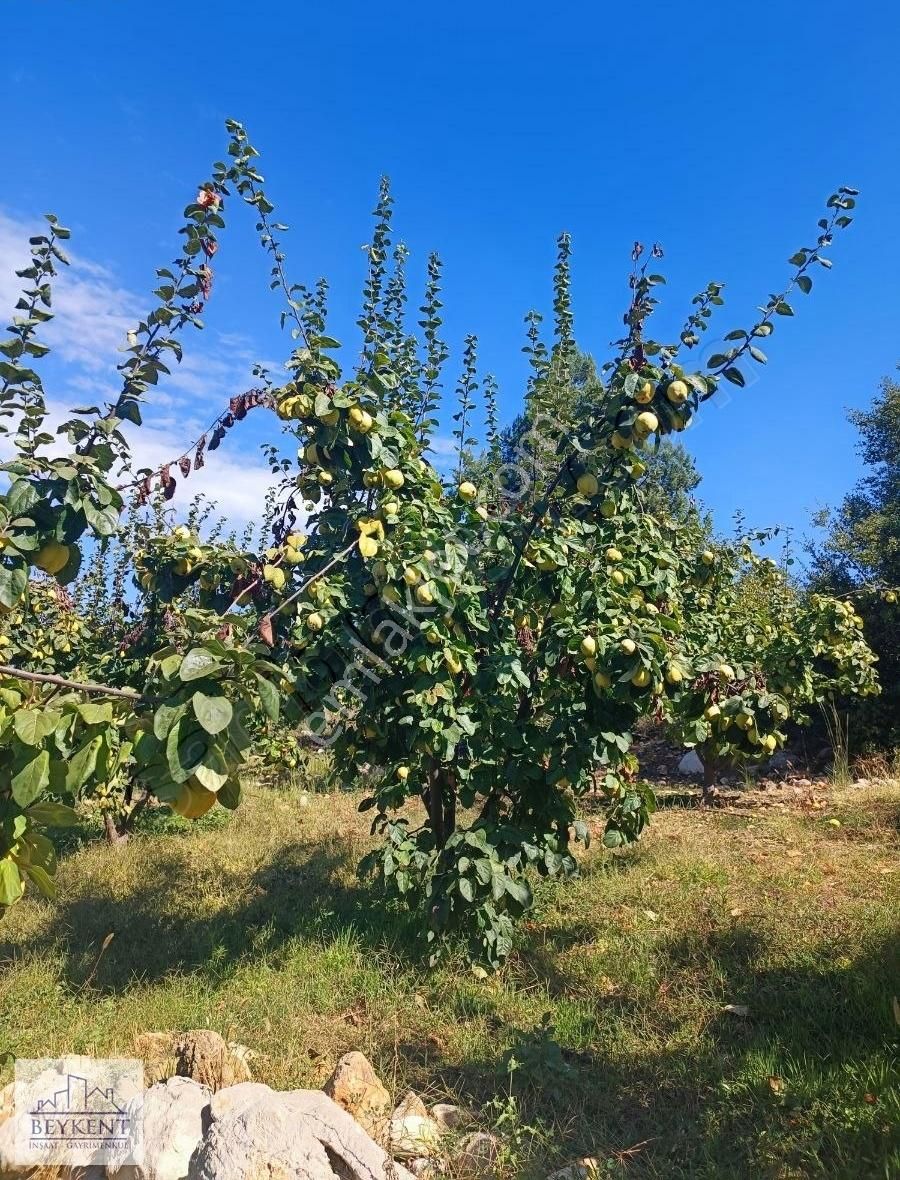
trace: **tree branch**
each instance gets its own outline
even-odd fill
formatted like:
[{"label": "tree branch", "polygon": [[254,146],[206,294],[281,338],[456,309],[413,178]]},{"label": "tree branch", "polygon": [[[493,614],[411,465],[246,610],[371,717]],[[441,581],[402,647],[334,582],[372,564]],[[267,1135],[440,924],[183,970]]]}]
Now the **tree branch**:
[{"label": "tree branch", "polygon": [[76,682],[53,674],[30,672],[7,665],[0,665],[0,675],[5,675],[16,679],[44,684],[48,684],[90,694],[105,695],[137,701],[145,701],[149,699],[133,690],[120,689],[105,685]]}]

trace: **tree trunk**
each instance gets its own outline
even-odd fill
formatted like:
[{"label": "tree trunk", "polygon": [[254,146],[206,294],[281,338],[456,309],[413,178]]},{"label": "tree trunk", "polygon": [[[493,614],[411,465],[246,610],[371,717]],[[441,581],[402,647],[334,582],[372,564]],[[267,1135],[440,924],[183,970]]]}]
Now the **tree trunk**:
[{"label": "tree trunk", "polygon": [[122,811],[117,814],[107,810],[103,814],[105,831],[107,843],[112,846],[121,846],[127,843],[134,826],[137,817],[150,801],[151,795],[145,792],[137,802],[132,805],[133,793],[133,785],[129,784],[125,791]]},{"label": "tree trunk", "polygon": [[718,761],[711,751],[704,750],[700,755],[704,767],[701,803],[707,803],[711,791],[715,788],[717,782],[720,767]]},{"label": "tree trunk", "polygon": [[127,817],[121,817],[117,820],[112,811],[104,811],[103,816],[105,834],[107,843],[113,847],[120,847],[128,842],[130,834],[126,824]]},{"label": "tree trunk", "polygon": [[432,770],[424,800],[428,812],[430,825],[438,848],[443,848],[456,827],[456,788],[452,772],[446,769],[438,767]]}]

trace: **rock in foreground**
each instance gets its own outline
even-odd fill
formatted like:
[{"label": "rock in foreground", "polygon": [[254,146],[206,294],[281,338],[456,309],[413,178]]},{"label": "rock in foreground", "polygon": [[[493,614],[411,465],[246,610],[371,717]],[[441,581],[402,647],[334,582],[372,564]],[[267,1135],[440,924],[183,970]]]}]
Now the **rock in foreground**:
[{"label": "rock in foreground", "polygon": [[279,1093],[260,1083],[243,1083],[218,1092],[210,1102],[208,1131],[189,1165],[188,1180],[371,1180],[412,1180],[411,1173],[392,1160],[342,1107],[321,1091],[303,1090]]}]

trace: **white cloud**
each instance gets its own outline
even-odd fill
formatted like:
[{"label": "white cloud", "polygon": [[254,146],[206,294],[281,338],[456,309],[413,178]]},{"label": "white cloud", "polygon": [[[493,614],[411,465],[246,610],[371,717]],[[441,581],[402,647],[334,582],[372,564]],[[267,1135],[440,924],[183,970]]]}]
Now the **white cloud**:
[{"label": "white cloud", "polygon": [[[59,384],[50,391],[48,428],[54,429],[75,405],[100,405],[118,396],[115,368],[127,333],[146,311],[146,300],[124,287],[108,268],[70,251],[71,267],[62,267],[54,284],[53,319],[42,334],[56,359]],[[193,333],[190,352],[154,392],[145,412],[145,426],[128,430],[134,469],[158,467],[183,451],[227,404],[228,397],[252,385],[253,341],[242,334]],[[179,508],[195,492],[204,492],[233,524],[259,519],[267,490],[275,481],[258,454],[241,444],[239,431],[233,431],[209,460],[205,468],[191,476],[176,498]],[[28,264],[28,238],[46,228],[41,221],[13,217],[0,210],[0,312],[7,323],[23,284],[14,272]]]},{"label": "white cloud", "polygon": [[[184,480],[176,470],[172,470],[180,485],[173,504],[183,511],[194,494],[202,493],[216,505],[217,512],[236,525],[260,519],[268,490],[278,480],[273,478],[267,465],[235,447],[229,452],[229,443],[236,440],[237,431],[230,433],[216,452],[208,457],[205,466]],[[159,429],[154,425],[131,432],[131,439],[135,471],[145,467],[155,469],[171,460],[178,447],[173,451],[173,435],[170,430]]]},{"label": "white cloud", "polygon": [[[44,337],[63,360],[75,367],[95,371],[107,368],[124,341],[125,333],[140,316],[140,303],[135,295],[121,287],[106,268],[73,255],[71,267],[61,267],[59,277],[54,283],[54,321],[48,325]],[[0,211],[0,304],[5,312],[13,307],[22,283],[13,272],[28,264],[28,238],[47,229],[45,224],[14,219]]]}]

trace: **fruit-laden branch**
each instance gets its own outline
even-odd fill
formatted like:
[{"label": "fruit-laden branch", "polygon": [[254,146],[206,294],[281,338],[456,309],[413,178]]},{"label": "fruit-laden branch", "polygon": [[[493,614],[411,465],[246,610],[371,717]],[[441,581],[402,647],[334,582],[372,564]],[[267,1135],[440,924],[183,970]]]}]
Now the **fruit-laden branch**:
[{"label": "fruit-laden branch", "polygon": [[548,488],[542,501],[538,501],[532,511],[531,517],[525,529],[509,570],[500,586],[491,611],[494,621],[498,618],[506,598],[511,588],[525,551],[536,529],[546,510],[546,506],[543,501],[548,501],[559,484],[566,470],[571,457],[567,455]]},{"label": "fruit-laden branch", "polygon": [[308,587],[326,574],[352,552],[359,543],[355,540],[342,550],[324,566],[309,578],[295,591],[278,605],[275,609],[264,616],[259,625],[258,630],[264,635],[264,628],[270,628],[272,619],[302,595]]},{"label": "fruit-laden branch", "polygon": [[[614,373],[624,363],[628,362],[633,370],[637,370],[643,362],[643,326],[654,305],[647,297],[649,289],[646,274],[650,260],[646,260],[641,268],[637,267],[645,248],[639,242],[635,242],[632,254],[633,266],[630,281],[632,295],[628,310],[624,316],[629,332],[618,344],[620,353],[610,367]],[[491,615],[496,620],[511,589],[525,551],[545,512],[545,506],[556,489],[577,452],[573,448],[565,456],[556,474],[541,500],[535,505],[508,573],[501,583],[495,600],[491,608]],[[650,258],[661,257],[661,251],[658,245],[653,245]],[[611,464],[607,463],[603,470],[608,471]]]},{"label": "fruit-laden branch", "polygon": [[0,674],[21,680],[49,684],[57,687],[66,688],[90,694],[105,695],[128,699],[134,701],[147,701],[150,700],[134,690],[116,688],[105,685],[77,682],[52,674],[32,672],[23,670],[7,665],[0,665]]}]

